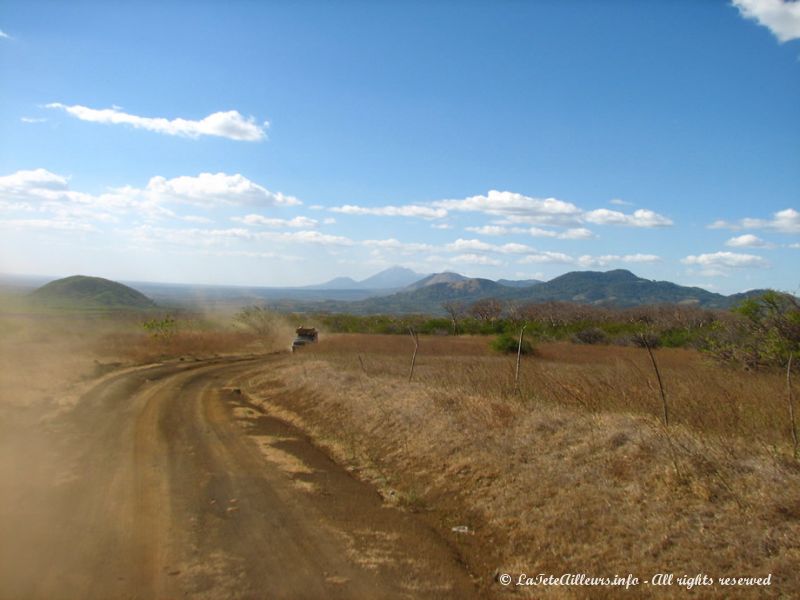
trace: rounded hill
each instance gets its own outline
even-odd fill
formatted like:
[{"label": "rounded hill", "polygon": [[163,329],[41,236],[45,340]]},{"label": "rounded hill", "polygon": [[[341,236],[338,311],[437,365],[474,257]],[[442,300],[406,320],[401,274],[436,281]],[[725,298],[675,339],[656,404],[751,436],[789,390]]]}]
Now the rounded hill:
[{"label": "rounded hill", "polygon": [[53,281],[35,290],[30,296],[35,303],[51,307],[67,308],[108,309],[143,309],[152,308],[156,306],[152,300],[135,289],[114,281],[102,278],[77,275]]}]

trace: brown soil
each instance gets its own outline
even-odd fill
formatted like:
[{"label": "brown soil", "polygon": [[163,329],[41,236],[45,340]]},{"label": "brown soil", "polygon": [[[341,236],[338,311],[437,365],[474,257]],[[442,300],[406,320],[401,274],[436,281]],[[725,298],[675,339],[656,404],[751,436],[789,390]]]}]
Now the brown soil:
[{"label": "brown soil", "polygon": [[80,398],[75,407],[47,420],[31,409],[5,419],[0,437],[0,453],[14,459],[0,461],[0,598],[291,598],[471,598],[478,593],[456,550],[416,515],[386,505],[374,489],[335,464],[294,427],[263,412],[240,392],[240,382],[270,371],[274,359],[251,357],[167,364],[106,376]]}]

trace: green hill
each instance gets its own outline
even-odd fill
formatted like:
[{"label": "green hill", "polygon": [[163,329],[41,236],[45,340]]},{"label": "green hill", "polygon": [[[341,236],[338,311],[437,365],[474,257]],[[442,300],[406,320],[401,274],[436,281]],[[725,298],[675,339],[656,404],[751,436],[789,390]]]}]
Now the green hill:
[{"label": "green hill", "polygon": [[155,308],[155,304],[151,299],[134,289],[122,284],[103,278],[78,275],[53,281],[37,289],[29,295],[30,300],[37,305],[52,308],[85,309],[142,309]]},{"label": "green hill", "polygon": [[549,281],[518,292],[514,297],[520,300],[535,302],[550,301],[568,301],[589,304],[616,306],[620,307],[669,303],[680,304],[693,304],[701,306],[722,308],[731,305],[730,300],[724,296],[696,287],[681,286],[671,282],[650,280],[638,277],[629,271],[620,269],[604,272],[585,271],[568,273]]}]

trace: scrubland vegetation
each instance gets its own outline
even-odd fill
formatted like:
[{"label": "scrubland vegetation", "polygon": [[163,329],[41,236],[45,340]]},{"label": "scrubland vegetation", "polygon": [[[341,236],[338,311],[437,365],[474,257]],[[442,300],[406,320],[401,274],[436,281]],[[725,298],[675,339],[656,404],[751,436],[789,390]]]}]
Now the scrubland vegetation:
[{"label": "scrubland vegetation", "polygon": [[429,317],[422,315],[396,316],[363,316],[344,314],[318,314],[310,316],[328,331],[336,333],[406,334],[409,325],[422,334],[437,335],[491,335],[504,333],[515,334],[521,322],[528,323],[528,334],[541,340],[569,340],[581,343],[630,345],[640,333],[647,331],[658,335],[660,345],[671,347],[687,347],[700,344],[704,334],[709,332],[714,323],[727,319],[730,312],[678,306],[661,306],[624,309],[610,309],[570,303],[552,302],[522,306],[491,301],[481,301],[470,306],[451,303],[446,305],[453,314],[449,317]]},{"label": "scrubland vegetation", "polygon": [[[504,592],[492,579],[492,573],[584,573],[600,576],[631,573],[644,579],[660,572],[722,576],[774,576],[770,588],[695,589],[699,597],[790,597],[800,586],[800,478],[790,406],[797,379],[788,361],[798,359],[798,308],[793,299],[770,296],[745,303],[737,312],[706,311],[688,307],[655,307],[617,311],[558,304],[525,307],[495,306],[461,309],[448,319],[290,315],[280,316],[259,307],[221,316],[185,313],[92,315],[6,314],[1,317],[4,396],[12,389],[17,399],[58,393],[48,382],[92,377],[117,367],[166,360],[191,360],[227,353],[253,353],[287,349],[299,323],[323,328],[321,342],[293,355],[276,356],[270,367],[242,387],[249,398],[273,414],[302,426],[339,461],[375,484],[387,500],[427,519],[450,539],[488,594]],[[536,597],[586,597],[586,589],[534,589]],[[519,381],[515,381],[517,334],[524,323],[530,350],[521,356]],[[421,333],[413,376],[409,382],[413,342],[408,330]],[[639,587],[638,596],[672,597],[677,589],[660,593]],[[618,590],[591,589],[591,598],[616,597]],[[651,348],[665,392],[663,398],[647,346]],[[663,423],[664,396],[670,411],[669,427]]]},{"label": "scrubland vegetation", "polygon": [[[305,427],[336,456],[379,486],[386,499],[421,514],[450,536],[480,580],[488,573],[544,573],[585,572],[599,575],[632,574],[645,578],[660,572],[720,576],[774,574],[770,588],[707,588],[691,592],[701,597],[789,597],[800,585],[795,566],[800,558],[800,469],[794,445],[791,386],[797,377],[785,368],[798,351],[798,310],[794,300],[773,295],[747,302],[736,312],[709,312],[679,306],[613,311],[561,305],[534,306],[526,313],[464,316],[453,321],[325,316],[317,322],[333,329],[384,329],[396,334],[333,334],[250,383],[248,392],[270,410]],[[533,348],[521,358],[519,382],[515,382],[517,333],[524,322]],[[584,589],[535,589],[534,597],[587,597]],[[408,328],[429,333],[421,336],[412,381],[408,382],[414,344]],[[673,597],[680,591],[638,588],[636,596]],[[617,597],[618,590],[591,589],[590,598]],[[478,331],[499,335],[452,335],[454,331]],[[664,425],[663,399],[670,409],[669,427]],[[653,362],[663,383],[663,398]]]},{"label": "scrubland vegetation", "polygon": [[[800,469],[792,457],[785,398],[785,380],[771,371],[748,372],[723,366],[694,350],[660,349],[655,351],[672,411],[671,427],[664,428],[656,379],[645,349],[630,347],[601,347],[563,342],[539,343],[534,354],[522,358],[520,392],[514,392],[515,358],[492,351],[485,336],[421,336],[413,381],[407,382],[413,345],[409,336],[369,335],[332,335],[251,382],[247,392],[281,417],[297,422],[326,444],[333,454],[379,486],[387,500],[418,512],[451,536],[481,580],[493,572],[627,574],[645,577],[664,571],[680,574],[772,574],[776,582],[770,589],[700,590],[703,597],[783,597],[800,584],[795,566],[800,555]],[[582,590],[538,589],[534,597],[587,597]],[[616,597],[616,591],[592,589],[591,598]],[[462,525],[472,533],[449,533]]]}]

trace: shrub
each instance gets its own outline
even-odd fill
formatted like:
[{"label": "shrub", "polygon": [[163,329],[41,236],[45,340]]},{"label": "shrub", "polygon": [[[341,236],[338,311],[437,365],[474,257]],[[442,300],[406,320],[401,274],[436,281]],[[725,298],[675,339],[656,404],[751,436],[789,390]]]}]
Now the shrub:
[{"label": "shrub", "polygon": [[178,324],[175,318],[171,316],[167,316],[161,319],[151,319],[142,323],[143,328],[156,339],[165,340],[171,339],[175,334],[177,332]]},{"label": "shrub", "polygon": [[645,347],[656,348],[660,347],[662,343],[661,337],[656,333],[652,332],[642,332],[632,336],[631,340],[633,345],[638,347],[645,348]]},{"label": "shrub", "polygon": [[[491,346],[495,351],[510,354],[516,354],[519,349],[519,338],[508,333],[504,333],[499,335],[492,341]],[[523,339],[521,347],[521,354],[531,354],[533,351],[533,346],[528,339]]]},{"label": "shrub", "polygon": [[579,331],[572,336],[572,340],[574,343],[587,344],[606,344],[608,341],[608,336],[602,329],[595,327],[591,327]]},{"label": "shrub", "polygon": [[685,329],[669,329],[660,333],[661,342],[664,347],[683,347],[696,346],[698,342],[692,334]]},{"label": "shrub", "polygon": [[750,298],[741,303],[733,312],[731,318],[715,323],[712,336],[708,344],[708,350],[721,361],[738,363],[748,368],[754,369],[763,366],[781,366],[786,364],[790,356],[800,359],[800,302],[793,296],[771,291],[758,298]]}]

